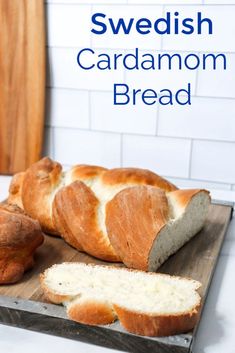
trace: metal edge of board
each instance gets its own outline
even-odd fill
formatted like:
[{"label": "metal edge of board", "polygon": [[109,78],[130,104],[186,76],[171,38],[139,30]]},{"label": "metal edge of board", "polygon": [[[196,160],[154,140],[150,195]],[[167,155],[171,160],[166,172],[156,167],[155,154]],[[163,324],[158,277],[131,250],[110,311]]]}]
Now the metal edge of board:
[{"label": "metal edge of board", "polygon": [[[90,326],[74,322],[67,318],[66,311],[64,307],[56,305],[16,298],[0,296],[0,322],[4,324],[24,328],[26,329],[68,338],[111,348],[136,353],[156,352],[188,353],[192,337],[190,334],[186,334],[164,337],[150,337],[140,336],[129,333],[122,328],[118,321],[110,325]],[[60,325],[58,325],[58,319],[60,319]]]}]

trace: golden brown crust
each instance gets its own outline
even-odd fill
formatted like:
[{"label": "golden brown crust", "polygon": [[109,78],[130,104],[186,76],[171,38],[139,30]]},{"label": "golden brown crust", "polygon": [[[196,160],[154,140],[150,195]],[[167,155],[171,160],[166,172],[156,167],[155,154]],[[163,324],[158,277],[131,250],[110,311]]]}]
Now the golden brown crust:
[{"label": "golden brown crust", "polygon": [[177,187],[165,179],[154,173],[148,170],[135,168],[117,168],[109,170],[102,174],[101,179],[104,184],[111,185],[130,183],[136,184],[149,185],[161,188],[162,189],[167,192],[174,191],[172,190],[177,190]]},{"label": "golden brown crust", "polygon": [[57,228],[61,231],[62,237],[71,245],[101,259],[109,261],[118,261],[120,259],[115,253],[110,243],[108,238],[106,238],[99,227],[97,216],[97,210],[99,206],[99,201],[89,187],[80,181],[76,181],[57,192],[53,204],[53,218]]},{"label": "golden brown crust", "polygon": [[78,180],[80,180],[91,179],[99,176],[104,173],[108,169],[101,167],[97,166],[83,165],[77,165],[73,167],[72,167],[69,173],[71,177],[71,182]]},{"label": "golden brown crust", "polygon": [[76,300],[70,304],[67,309],[67,313],[70,319],[78,322],[90,325],[103,325],[113,323],[116,319],[116,315],[111,305],[105,302],[99,301],[92,299],[82,299],[80,300]]},{"label": "golden brown crust", "polygon": [[52,234],[58,235],[58,232],[55,227],[52,220],[51,215],[51,201],[52,195],[56,187],[59,183],[61,178],[62,172],[62,167],[59,163],[52,161],[50,158],[46,157],[34,164],[25,172],[25,175],[22,188],[22,200],[25,211],[32,217],[38,220],[41,225],[43,230]]},{"label": "golden brown crust", "polygon": [[59,190],[55,196],[52,207],[52,216],[53,222],[61,236],[66,242],[80,251],[84,251],[82,244],[81,246],[80,238],[77,234],[81,234],[77,226],[77,222],[78,214],[75,203],[70,197],[72,193],[73,188],[67,187]]},{"label": "golden brown crust", "polygon": [[183,189],[179,190],[173,191],[168,194],[169,197],[174,199],[175,202],[177,202],[178,206],[182,208],[186,208],[189,203],[192,199],[193,197],[199,193],[203,192],[209,195],[209,193],[207,190],[201,189]]},{"label": "golden brown crust", "polygon": [[8,247],[8,246],[12,247],[27,246],[35,236],[35,234],[40,234],[41,239],[42,235],[41,229],[38,221],[33,219],[26,215],[26,213],[16,205],[0,204],[0,249],[3,247]]},{"label": "golden brown crust", "polygon": [[128,310],[120,306],[114,304],[114,308],[123,327],[128,331],[135,334],[146,336],[168,336],[187,332],[194,328],[198,320],[199,316],[200,308],[200,304],[196,306],[189,312],[172,315],[149,315]]},{"label": "golden brown crust", "polygon": [[8,200],[7,200],[9,204],[15,204],[21,208],[23,209],[22,198],[22,188],[25,172],[21,172],[16,174],[15,174],[12,179],[11,182],[9,189],[9,195]]},{"label": "golden brown crust", "polygon": [[169,216],[168,202],[165,194],[163,190],[150,186],[138,186],[121,190],[106,206],[106,225],[110,241],[117,254],[119,254],[122,260],[127,267],[131,267],[146,271],[148,270],[148,262],[149,252],[156,237],[156,236],[163,226],[167,223]]},{"label": "golden brown crust", "polygon": [[20,279],[25,271],[31,268],[34,264],[33,255],[37,247],[41,245],[43,241],[43,235],[38,221],[32,219],[25,214],[20,208],[15,205],[0,205],[0,284],[13,283]]},{"label": "golden brown crust", "polygon": [[41,273],[39,278],[40,280],[40,284],[43,291],[44,297],[49,301],[56,304],[60,304],[64,302],[69,301],[71,298],[72,297],[68,295],[64,295],[58,294],[52,291],[46,286],[45,281],[45,271],[42,275]]}]

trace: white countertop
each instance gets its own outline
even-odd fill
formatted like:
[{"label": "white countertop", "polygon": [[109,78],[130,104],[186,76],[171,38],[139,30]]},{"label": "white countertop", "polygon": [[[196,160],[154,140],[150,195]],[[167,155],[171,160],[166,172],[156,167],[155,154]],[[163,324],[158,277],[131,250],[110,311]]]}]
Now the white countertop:
[{"label": "white countertop", "polygon": [[[235,307],[234,303],[235,281],[235,217],[230,224],[229,228],[219,259],[209,292],[204,309],[196,339],[194,353],[235,353],[234,335],[235,329]],[[0,352],[5,353],[9,352],[14,353],[32,353],[51,352],[62,353],[66,352],[73,353],[115,353],[117,351],[75,341],[29,331],[17,328],[6,326],[0,324]],[[211,190],[212,196],[215,199],[235,202],[235,192],[219,190]],[[0,200],[6,198],[10,177],[0,176]]]}]

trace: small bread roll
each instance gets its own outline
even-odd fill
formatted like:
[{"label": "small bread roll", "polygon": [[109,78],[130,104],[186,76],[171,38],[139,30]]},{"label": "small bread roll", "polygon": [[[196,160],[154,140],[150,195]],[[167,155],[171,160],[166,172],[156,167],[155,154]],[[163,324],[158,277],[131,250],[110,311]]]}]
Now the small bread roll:
[{"label": "small bread roll", "polygon": [[0,204],[0,284],[15,283],[21,279],[25,271],[33,267],[34,263],[33,255],[37,247],[38,247],[42,244],[44,239],[39,222],[26,215],[18,206],[14,205]]}]

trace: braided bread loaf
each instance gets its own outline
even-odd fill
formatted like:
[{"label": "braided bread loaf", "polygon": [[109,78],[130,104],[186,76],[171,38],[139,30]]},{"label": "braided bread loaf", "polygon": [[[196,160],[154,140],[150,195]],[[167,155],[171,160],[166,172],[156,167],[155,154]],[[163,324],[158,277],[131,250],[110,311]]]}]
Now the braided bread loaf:
[{"label": "braided bread loaf", "polygon": [[95,166],[78,165],[63,173],[61,164],[44,157],[42,160],[32,165],[26,172],[15,175],[10,186],[9,203],[15,203],[23,208],[31,217],[38,219],[44,231],[56,235],[61,235],[67,243],[80,250],[107,261],[122,261],[129,267],[150,271],[156,270],[163,262],[201,229],[204,223],[210,201],[209,193],[204,190],[179,190],[172,184],[154,173],[147,170],[131,168],[107,169]]}]

